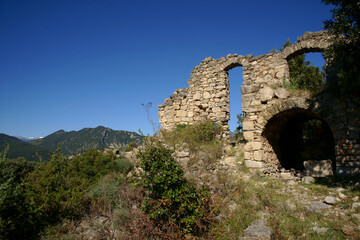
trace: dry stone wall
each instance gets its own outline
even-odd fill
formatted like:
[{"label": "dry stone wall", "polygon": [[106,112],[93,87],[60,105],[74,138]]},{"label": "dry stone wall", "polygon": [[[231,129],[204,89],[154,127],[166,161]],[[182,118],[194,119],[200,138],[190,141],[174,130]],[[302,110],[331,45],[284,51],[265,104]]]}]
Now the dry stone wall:
[{"label": "dry stone wall", "polygon": [[190,79],[188,81],[188,88],[178,89],[158,107],[159,111],[159,119],[162,129],[170,129],[178,124],[187,123],[193,123],[203,120],[210,120],[218,123],[223,129],[223,139],[229,139],[229,132],[230,106],[228,70],[239,66],[243,66],[243,84],[241,88],[242,108],[245,118],[243,125],[244,136],[247,141],[244,151],[246,166],[263,170],[265,172],[278,171],[281,167],[275,141],[270,143],[264,132],[269,121],[280,114],[289,110],[324,120],[329,126],[333,134],[336,159],[336,166],[337,172],[346,174],[359,172],[360,166],[360,159],[359,154],[360,150],[359,139],[360,120],[359,111],[359,99],[349,99],[345,101],[339,102],[332,96],[325,93],[316,98],[307,95],[293,96],[283,87],[283,82],[289,82],[289,69],[287,60],[299,54],[310,52],[321,52],[329,46],[329,36],[326,31],[319,32],[305,32],[302,37],[298,37],[297,42],[278,53],[271,53],[255,57],[251,55],[243,56],[235,54],[230,54],[220,59],[206,58],[192,70]]}]

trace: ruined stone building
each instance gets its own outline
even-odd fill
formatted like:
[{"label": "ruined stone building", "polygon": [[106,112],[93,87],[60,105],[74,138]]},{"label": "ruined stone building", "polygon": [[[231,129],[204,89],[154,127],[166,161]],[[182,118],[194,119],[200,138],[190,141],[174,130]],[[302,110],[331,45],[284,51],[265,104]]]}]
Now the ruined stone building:
[{"label": "ruined stone building", "polygon": [[[203,120],[210,120],[219,124],[223,130],[223,139],[229,139],[229,131],[230,107],[228,70],[239,66],[243,67],[243,84],[241,88],[242,108],[245,118],[243,125],[244,136],[247,142],[244,148],[245,162],[247,167],[261,170],[265,172],[281,168],[289,169],[293,168],[302,170],[304,160],[319,160],[330,159],[333,167],[337,174],[354,174],[360,172],[360,144],[359,140],[360,118],[360,99],[344,99],[340,100],[329,93],[324,92],[314,97],[304,93],[296,95],[290,93],[283,86],[284,82],[290,82],[288,60],[297,55],[310,52],[322,52],[330,45],[328,32],[322,31],[320,32],[306,32],[297,42],[278,53],[270,53],[254,57],[251,55],[243,56],[235,54],[218,59],[208,57],[192,70],[187,88],[178,89],[158,107],[160,124],[163,129],[170,129],[180,123],[192,123]],[[315,131],[311,139],[303,139],[306,125],[310,121],[314,122],[312,131]]]}]

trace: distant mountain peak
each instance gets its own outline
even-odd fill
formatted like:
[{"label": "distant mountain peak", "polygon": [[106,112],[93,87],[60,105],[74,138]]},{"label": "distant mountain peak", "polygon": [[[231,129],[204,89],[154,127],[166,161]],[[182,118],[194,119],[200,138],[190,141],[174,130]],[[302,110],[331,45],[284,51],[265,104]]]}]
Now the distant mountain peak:
[{"label": "distant mountain peak", "polygon": [[40,146],[51,151],[55,151],[59,144],[61,145],[61,152],[64,154],[69,155],[81,152],[94,147],[99,149],[106,148],[121,148],[132,142],[142,143],[142,136],[137,133],[121,130],[114,130],[110,128],[102,126],[98,126],[95,128],[84,128],[78,131],[71,131],[67,132],[63,130],[59,130],[41,139],[34,141],[29,142]]},{"label": "distant mountain peak", "polygon": [[15,137],[20,140],[21,140],[25,142],[27,142],[40,139],[43,137],[27,137],[17,136],[13,136]]},{"label": "distant mountain peak", "polygon": [[53,133],[62,133],[67,132],[63,129],[61,129],[55,132]]},{"label": "distant mountain peak", "polygon": [[117,131],[110,128],[99,125],[100,126],[98,126],[94,129],[108,130],[110,130]]}]

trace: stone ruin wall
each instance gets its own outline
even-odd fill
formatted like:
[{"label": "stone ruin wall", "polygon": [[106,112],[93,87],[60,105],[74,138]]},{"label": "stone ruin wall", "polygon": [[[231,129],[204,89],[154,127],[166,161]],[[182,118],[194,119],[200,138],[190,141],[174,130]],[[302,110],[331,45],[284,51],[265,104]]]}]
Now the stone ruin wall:
[{"label": "stone ruin wall", "polygon": [[162,129],[170,129],[178,124],[187,123],[193,123],[203,120],[210,120],[218,123],[223,129],[223,139],[229,139],[229,128],[230,110],[228,70],[239,66],[243,66],[243,84],[241,88],[242,108],[245,118],[243,124],[244,136],[247,142],[244,148],[245,163],[247,167],[263,170],[264,172],[279,171],[280,165],[273,147],[264,136],[264,132],[267,122],[277,114],[292,109],[303,109],[318,115],[327,122],[334,136],[337,174],[352,174],[360,172],[360,155],[359,132],[360,126],[359,99],[350,99],[340,102],[328,94],[323,94],[315,99],[308,96],[293,96],[282,86],[284,81],[289,82],[289,70],[287,60],[293,56],[308,52],[323,52],[329,45],[329,35],[324,31],[311,33],[307,31],[302,37],[298,37],[298,41],[281,52],[262,55],[255,57],[251,55],[244,56],[233,54],[216,60],[208,57],[192,70],[190,79],[188,81],[189,88],[178,89],[158,107],[159,111],[159,119]]}]

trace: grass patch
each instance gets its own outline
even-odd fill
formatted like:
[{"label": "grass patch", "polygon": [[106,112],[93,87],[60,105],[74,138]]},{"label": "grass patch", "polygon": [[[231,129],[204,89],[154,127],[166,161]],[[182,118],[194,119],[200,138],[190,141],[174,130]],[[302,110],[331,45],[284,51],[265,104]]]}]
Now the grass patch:
[{"label": "grass patch", "polygon": [[223,155],[223,144],[220,139],[221,127],[215,123],[208,121],[204,121],[199,123],[191,124],[181,124],[177,125],[175,129],[168,131],[163,130],[161,133],[161,137],[162,141],[171,147],[175,150],[180,148],[184,148],[190,151],[191,157],[188,163],[190,166],[202,160],[204,164],[210,164],[215,163],[217,159]]},{"label": "grass patch", "polygon": [[[211,232],[216,239],[235,239],[243,235],[244,231],[249,225],[253,221],[260,218],[264,218],[269,226],[272,230],[272,239],[346,239],[346,237],[342,232],[338,226],[343,226],[345,221],[343,216],[328,215],[323,212],[317,213],[307,211],[305,205],[297,201],[298,195],[292,195],[293,191],[298,191],[297,186],[287,186],[278,180],[274,180],[254,174],[247,182],[239,181],[233,189],[227,189],[227,192],[217,199],[216,203],[220,210],[221,215],[223,219],[212,226]],[[309,187],[318,193],[325,195],[328,193],[324,187],[314,184]],[[317,233],[313,227],[328,228],[327,232],[321,233]]]}]

